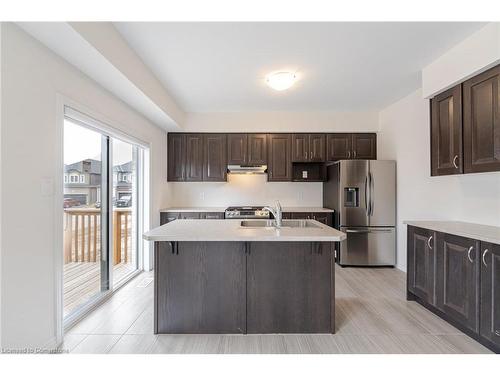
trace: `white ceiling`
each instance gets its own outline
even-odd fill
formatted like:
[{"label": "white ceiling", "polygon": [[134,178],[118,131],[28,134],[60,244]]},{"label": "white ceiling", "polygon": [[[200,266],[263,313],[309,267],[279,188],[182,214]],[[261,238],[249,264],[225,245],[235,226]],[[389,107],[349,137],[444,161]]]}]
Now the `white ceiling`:
[{"label": "white ceiling", "polygon": [[[127,23],[113,23],[120,33],[162,83],[173,98],[186,112],[279,111],[351,111],[380,109],[420,87],[420,70],[451,47],[484,25],[483,23],[221,23]],[[284,69],[297,70],[300,79],[292,89],[282,92],[273,91],[264,84],[264,76],[269,72]]]}]

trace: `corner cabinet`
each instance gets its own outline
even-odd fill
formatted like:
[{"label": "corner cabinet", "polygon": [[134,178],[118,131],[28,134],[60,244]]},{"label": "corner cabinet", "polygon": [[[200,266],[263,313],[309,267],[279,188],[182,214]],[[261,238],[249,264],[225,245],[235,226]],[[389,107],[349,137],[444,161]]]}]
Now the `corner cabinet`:
[{"label": "corner cabinet", "polygon": [[500,66],[496,66],[432,98],[430,102],[431,112],[431,176],[500,171]]},{"label": "corner cabinet", "polygon": [[291,181],[292,179],[291,144],[291,134],[268,134],[268,181],[272,182]]},{"label": "corner cabinet", "polygon": [[500,245],[480,241],[468,238],[412,226],[408,226],[407,257],[408,261],[407,276],[407,299],[416,301],[479,342],[496,352],[500,352]]}]

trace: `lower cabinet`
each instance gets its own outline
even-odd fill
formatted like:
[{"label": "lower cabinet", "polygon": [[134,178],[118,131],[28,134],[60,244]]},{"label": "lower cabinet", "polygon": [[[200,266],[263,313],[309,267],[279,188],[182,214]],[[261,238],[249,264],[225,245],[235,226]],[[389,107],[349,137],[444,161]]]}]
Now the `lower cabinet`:
[{"label": "lower cabinet", "polygon": [[481,247],[481,299],[480,332],[481,336],[493,344],[500,348],[500,245],[493,244],[482,242]]},{"label": "lower cabinet", "polygon": [[[244,243],[239,243],[241,249],[235,249],[235,242],[156,242],[155,267],[156,290],[157,296],[155,320],[155,333],[244,333],[246,322],[246,257]],[[221,270],[231,270],[231,272],[221,272]]]},{"label": "lower cabinet", "polygon": [[224,219],[224,212],[161,212],[160,215],[160,224],[162,225],[177,219]]},{"label": "lower cabinet", "polygon": [[323,212],[285,212],[282,217],[285,219],[309,219],[316,220],[324,224],[329,226],[333,226],[333,213]]},{"label": "lower cabinet", "polygon": [[500,353],[500,245],[492,244],[464,237],[408,226],[407,257],[408,261],[407,276],[407,285],[408,299],[416,300],[467,334],[495,351]]},{"label": "lower cabinet", "polygon": [[408,266],[407,279],[407,287],[410,292],[432,305],[436,305],[436,253],[434,249],[435,239],[435,233],[425,229],[413,227],[408,227],[408,253],[407,262]]},{"label": "lower cabinet", "polygon": [[454,320],[474,332],[479,333],[479,255],[480,245],[479,241],[443,233],[438,233],[436,242],[437,256],[437,307]]},{"label": "lower cabinet", "polygon": [[332,261],[330,243],[316,243],[276,242],[270,250],[269,243],[261,242],[252,242],[247,260],[247,333],[327,333],[333,331],[332,313],[332,294],[334,290],[332,276]]}]

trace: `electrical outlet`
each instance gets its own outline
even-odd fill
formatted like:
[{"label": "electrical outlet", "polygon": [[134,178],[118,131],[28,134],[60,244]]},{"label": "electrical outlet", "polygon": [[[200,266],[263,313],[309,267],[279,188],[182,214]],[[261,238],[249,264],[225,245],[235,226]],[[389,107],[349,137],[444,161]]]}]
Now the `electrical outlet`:
[{"label": "electrical outlet", "polygon": [[200,194],[200,198],[203,202],[205,199],[205,194],[206,193],[202,192]]}]

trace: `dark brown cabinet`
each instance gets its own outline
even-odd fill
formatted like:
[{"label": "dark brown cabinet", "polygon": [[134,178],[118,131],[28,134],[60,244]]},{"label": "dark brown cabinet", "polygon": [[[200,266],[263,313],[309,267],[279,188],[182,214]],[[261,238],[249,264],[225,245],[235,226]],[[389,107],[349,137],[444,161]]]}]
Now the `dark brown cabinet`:
[{"label": "dark brown cabinet", "polygon": [[265,165],[267,162],[267,134],[255,134],[253,133],[249,134],[239,133],[237,134],[228,134],[227,139],[227,149],[228,157],[227,164],[234,165]]},{"label": "dark brown cabinet", "polygon": [[309,219],[316,220],[324,224],[329,226],[333,226],[333,214],[326,212],[288,212],[283,214],[283,219]]},{"label": "dark brown cabinet", "polygon": [[425,301],[432,305],[436,305],[436,252],[434,248],[436,239],[434,232],[424,229],[410,226],[408,229],[408,256],[407,261],[408,265],[407,280],[407,287],[411,292]]},{"label": "dark brown cabinet", "polygon": [[268,134],[268,181],[291,181],[292,179],[291,145],[291,138],[290,134]]},{"label": "dark brown cabinet", "polygon": [[481,303],[480,329],[480,333],[483,338],[500,348],[500,245],[492,244],[483,242],[481,245]]},{"label": "dark brown cabinet", "polygon": [[376,135],[373,133],[358,133],[352,134],[352,159],[376,159]]},{"label": "dark brown cabinet", "polygon": [[168,148],[167,152],[168,156],[168,160],[167,181],[185,181],[185,161],[186,157],[185,138],[183,134],[169,134],[168,139]]},{"label": "dark brown cabinet", "polygon": [[479,332],[479,304],[478,300],[479,294],[479,249],[480,251],[479,241],[443,233],[438,233],[436,242],[437,250],[437,307],[444,312],[455,321],[475,332]]},{"label": "dark brown cabinet", "polygon": [[470,79],[463,83],[463,96],[464,168],[464,173],[483,172],[500,171],[500,65]]},{"label": "dark brown cabinet", "polygon": [[431,100],[431,176],[443,175],[458,174],[463,173],[462,133],[462,94],[461,85],[459,85],[438,95]]},{"label": "dark brown cabinet", "polygon": [[421,228],[408,226],[407,257],[408,264],[407,271],[407,298],[420,303],[468,335],[496,352],[500,352],[500,245],[440,232],[436,232]]},{"label": "dark brown cabinet", "polygon": [[162,225],[177,219],[224,219],[224,212],[160,212],[160,224]]},{"label": "dark brown cabinet", "polygon": [[325,158],[326,138],[324,134],[319,134],[315,133],[311,134],[305,134],[297,133],[292,135],[292,162],[324,162]]},{"label": "dark brown cabinet", "polygon": [[204,164],[203,171],[203,181],[227,181],[227,170],[226,137],[224,134],[204,134],[204,156],[203,160]]},{"label": "dark brown cabinet", "polygon": [[240,248],[235,250],[235,244],[231,242],[155,242],[155,277],[157,298],[155,318],[155,333],[246,333],[246,256],[244,243],[239,244]]},{"label": "dark brown cabinet", "polygon": [[267,134],[255,134],[251,133],[253,134],[248,134],[248,164],[253,165],[263,165],[267,164]]},{"label": "dark brown cabinet", "polygon": [[330,243],[276,242],[270,252],[269,245],[264,242],[251,242],[247,259],[247,333],[323,333],[334,332],[332,298],[334,291],[333,285],[334,273]]},{"label": "dark brown cabinet", "polygon": [[350,159],[377,159],[376,134],[374,133],[356,133],[352,134],[346,133],[339,133],[337,134],[328,134],[326,143],[327,153],[326,157],[328,161],[332,161]]},{"label": "dark brown cabinet", "polygon": [[185,136],[186,148],[185,177],[185,181],[202,181],[203,179],[204,160],[203,159],[204,154],[203,149],[203,134],[199,134],[187,133]]},{"label": "dark brown cabinet", "polygon": [[247,134],[240,133],[236,134],[227,134],[227,154],[228,152],[227,160],[228,165],[246,165],[248,161],[248,151],[247,153],[248,145],[248,139]]},{"label": "dark brown cabinet", "polygon": [[431,176],[469,173],[500,171],[500,66],[496,66],[442,93],[431,99]]}]

